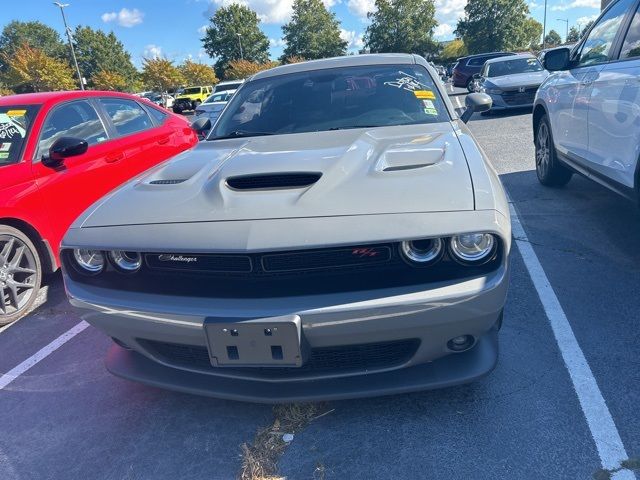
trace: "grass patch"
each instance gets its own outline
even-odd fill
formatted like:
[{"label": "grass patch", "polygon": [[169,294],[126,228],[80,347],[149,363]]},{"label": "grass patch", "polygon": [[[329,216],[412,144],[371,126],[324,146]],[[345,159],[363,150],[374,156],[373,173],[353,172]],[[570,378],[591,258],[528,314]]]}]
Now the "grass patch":
[{"label": "grass patch", "polygon": [[276,405],[273,409],[274,418],[271,425],[258,431],[251,444],[244,443],[241,447],[242,467],[239,477],[240,480],[283,480],[284,477],[278,476],[278,461],[288,445],[283,439],[284,434],[298,434],[311,422],[329,413],[325,404],[311,403],[301,403],[299,404],[290,404]]}]

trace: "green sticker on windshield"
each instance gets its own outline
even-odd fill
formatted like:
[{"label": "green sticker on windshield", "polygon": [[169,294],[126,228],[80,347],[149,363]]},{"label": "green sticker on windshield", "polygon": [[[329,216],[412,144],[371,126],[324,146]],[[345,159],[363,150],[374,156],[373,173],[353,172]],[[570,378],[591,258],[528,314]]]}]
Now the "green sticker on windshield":
[{"label": "green sticker on windshield", "polygon": [[425,114],[433,116],[437,116],[438,114],[437,110],[434,108],[424,108],[424,110]]},{"label": "green sticker on windshield", "polygon": [[9,157],[9,153],[7,152],[0,152],[0,159],[5,159]]}]

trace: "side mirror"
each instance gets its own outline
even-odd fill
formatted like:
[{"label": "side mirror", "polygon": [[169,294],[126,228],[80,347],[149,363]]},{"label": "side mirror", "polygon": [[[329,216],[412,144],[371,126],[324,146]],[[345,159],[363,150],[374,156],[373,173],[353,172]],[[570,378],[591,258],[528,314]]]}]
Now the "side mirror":
[{"label": "side mirror", "polygon": [[480,73],[476,73],[474,74],[473,74],[472,78],[477,80],[481,78],[481,74]]},{"label": "side mirror", "polygon": [[88,143],[83,139],[72,137],[61,137],[52,144],[49,150],[48,156],[43,157],[42,162],[46,167],[56,168],[62,165],[66,158],[84,154],[88,149]]},{"label": "side mirror", "polygon": [[570,58],[571,48],[559,48],[553,50],[547,51],[545,54],[542,62],[545,69],[549,71],[560,71],[569,69],[570,65]]},{"label": "side mirror", "polygon": [[488,111],[492,108],[492,100],[490,96],[484,93],[472,93],[467,96],[465,101],[466,109],[461,116],[461,120],[465,123],[467,123],[473,114]]},{"label": "side mirror", "polygon": [[196,133],[201,134],[207,133],[206,132],[211,129],[211,120],[207,117],[202,117],[195,120],[191,125],[191,127]]}]

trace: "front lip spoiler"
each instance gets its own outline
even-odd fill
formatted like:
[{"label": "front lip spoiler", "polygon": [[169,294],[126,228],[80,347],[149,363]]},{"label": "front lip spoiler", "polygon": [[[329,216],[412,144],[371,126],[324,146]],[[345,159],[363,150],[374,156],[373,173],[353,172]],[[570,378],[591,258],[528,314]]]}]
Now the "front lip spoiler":
[{"label": "front lip spoiler", "polygon": [[489,332],[479,339],[475,347],[467,352],[449,355],[431,362],[385,372],[346,377],[297,381],[284,384],[223,377],[168,367],[153,361],[134,351],[128,350],[114,344],[107,353],[106,366],[111,373],[122,378],[160,388],[230,400],[261,403],[280,403],[339,400],[397,394],[448,387],[477,380],[487,375],[495,368],[498,358],[498,333],[496,324]]}]

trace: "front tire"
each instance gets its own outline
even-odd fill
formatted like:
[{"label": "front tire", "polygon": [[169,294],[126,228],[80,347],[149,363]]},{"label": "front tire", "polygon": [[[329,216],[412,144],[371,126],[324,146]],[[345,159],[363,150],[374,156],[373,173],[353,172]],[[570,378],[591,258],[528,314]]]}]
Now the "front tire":
[{"label": "front tire", "polygon": [[474,93],[475,91],[475,82],[473,77],[468,80],[466,87],[469,93]]},{"label": "front tire", "polygon": [[12,323],[29,311],[36,299],[42,280],[42,265],[37,249],[29,238],[19,230],[6,225],[0,225],[0,326]]},{"label": "front tire", "polygon": [[539,123],[535,139],[536,167],[536,171],[539,182],[543,185],[551,187],[561,187],[566,185],[570,180],[572,176],[572,172],[566,167],[559,162],[556,150],[554,146],[551,128],[547,115],[543,115]]},{"label": "front tire", "polygon": [[182,109],[182,108],[174,106],[175,107],[172,107],[173,112],[177,114],[181,114],[183,110]]}]

